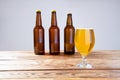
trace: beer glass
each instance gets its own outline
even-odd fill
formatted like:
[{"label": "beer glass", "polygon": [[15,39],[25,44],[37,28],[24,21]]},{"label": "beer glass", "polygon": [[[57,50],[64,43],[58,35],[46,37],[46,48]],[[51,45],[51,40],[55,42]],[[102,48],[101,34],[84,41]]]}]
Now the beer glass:
[{"label": "beer glass", "polygon": [[84,68],[92,68],[92,65],[87,63],[87,59],[86,58],[92,49],[93,49],[95,42],[94,29],[92,28],[77,28],[75,34],[75,38],[74,39],[76,48],[82,57],[82,62],[79,64],[77,64],[77,67]]}]

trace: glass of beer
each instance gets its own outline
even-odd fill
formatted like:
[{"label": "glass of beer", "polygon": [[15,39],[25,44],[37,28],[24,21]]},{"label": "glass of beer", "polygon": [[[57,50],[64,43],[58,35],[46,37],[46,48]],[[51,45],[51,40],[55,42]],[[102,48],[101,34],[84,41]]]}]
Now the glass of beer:
[{"label": "glass of beer", "polygon": [[79,64],[77,64],[77,67],[84,68],[92,68],[92,65],[87,63],[87,59],[86,58],[90,52],[93,48],[95,43],[95,39],[94,30],[93,28],[77,28],[75,34],[75,41],[74,39],[76,48],[82,57],[82,62]]}]

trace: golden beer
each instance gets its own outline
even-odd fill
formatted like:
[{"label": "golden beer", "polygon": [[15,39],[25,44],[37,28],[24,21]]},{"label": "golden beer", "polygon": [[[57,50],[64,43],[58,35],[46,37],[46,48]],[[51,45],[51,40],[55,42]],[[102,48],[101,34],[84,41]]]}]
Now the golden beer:
[{"label": "golden beer", "polygon": [[94,30],[91,28],[78,28],[80,29],[76,29],[75,40],[75,45],[78,51],[79,53],[80,51],[81,56],[82,56],[86,57],[93,48],[95,43],[95,41]]}]

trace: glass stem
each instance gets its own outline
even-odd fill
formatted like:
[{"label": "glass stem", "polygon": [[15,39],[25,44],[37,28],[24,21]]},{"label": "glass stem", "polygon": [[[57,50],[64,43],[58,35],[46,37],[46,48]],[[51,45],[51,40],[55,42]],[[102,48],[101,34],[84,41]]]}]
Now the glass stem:
[{"label": "glass stem", "polygon": [[82,62],[83,66],[86,66],[87,62],[87,60],[85,56],[82,56]]}]

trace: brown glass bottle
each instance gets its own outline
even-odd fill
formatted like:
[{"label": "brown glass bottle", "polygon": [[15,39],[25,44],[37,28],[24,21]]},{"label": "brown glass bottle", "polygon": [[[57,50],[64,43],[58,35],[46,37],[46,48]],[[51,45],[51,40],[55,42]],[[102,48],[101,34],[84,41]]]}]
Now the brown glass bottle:
[{"label": "brown glass bottle", "polygon": [[72,20],[72,15],[70,12],[68,15],[67,13],[67,18],[66,25],[64,29],[64,54],[74,54],[75,52],[75,48],[74,39],[75,31]]},{"label": "brown glass bottle", "polygon": [[41,15],[41,11],[37,10],[39,11],[36,11],[36,24],[33,31],[34,33],[34,53],[37,55],[44,55],[45,54],[44,51],[44,29],[42,25]]},{"label": "brown glass bottle", "polygon": [[58,25],[57,27],[57,22],[56,11],[52,11],[51,20],[51,25],[49,29],[49,50],[51,55],[56,55],[60,54],[60,33]]}]

